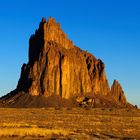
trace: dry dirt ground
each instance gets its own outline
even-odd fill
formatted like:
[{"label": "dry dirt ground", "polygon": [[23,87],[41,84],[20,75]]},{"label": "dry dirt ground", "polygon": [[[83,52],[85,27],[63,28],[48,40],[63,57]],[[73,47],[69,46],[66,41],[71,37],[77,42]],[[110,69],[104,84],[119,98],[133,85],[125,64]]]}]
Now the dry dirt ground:
[{"label": "dry dirt ground", "polygon": [[122,140],[140,140],[140,110],[132,109],[134,110],[126,109],[105,109],[101,108],[93,109],[71,108],[42,108],[38,109],[32,108],[21,108],[17,109],[13,108],[0,108],[0,140],[6,140],[10,139],[11,140],[24,139],[47,140],[45,139],[53,140],[57,139],[80,140],[117,140],[121,139]]}]

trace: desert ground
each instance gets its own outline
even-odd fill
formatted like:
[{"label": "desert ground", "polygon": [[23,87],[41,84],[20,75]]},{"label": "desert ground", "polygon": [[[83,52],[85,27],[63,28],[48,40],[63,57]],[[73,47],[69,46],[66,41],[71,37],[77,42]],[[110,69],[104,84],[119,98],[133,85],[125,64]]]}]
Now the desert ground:
[{"label": "desert ground", "polygon": [[57,139],[80,140],[115,140],[140,140],[140,110],[136,109],[122,109],[100,108],[93,109],[85,108],[46,108],[9,108],[0,108],[0,140],[4,140],[31,139],[41,140],[46,139],[53,140]]}]

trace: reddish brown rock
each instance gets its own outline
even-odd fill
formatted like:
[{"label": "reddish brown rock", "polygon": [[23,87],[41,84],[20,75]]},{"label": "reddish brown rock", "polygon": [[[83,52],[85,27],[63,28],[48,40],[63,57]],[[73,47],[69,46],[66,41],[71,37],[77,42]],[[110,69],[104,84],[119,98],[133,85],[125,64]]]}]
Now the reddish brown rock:
[{"label": "reddish brown rock", "polygon": [[[0,102],[4,103],[4,106],[13,107],[33,107],[54,106],[68,103],[72,105],[83,104],[87,106],[96,107],[124,107],[127,103],[124,93],[120,85],[117,81],[114,81],[110,91],[109,85],[106,77],[105,70],[105,66],[103,62],[99,59],[97,59],[91,54],[86,51],[84,51],[74,45],[72,41],[68,39],[66,35],[62,30],[59,23],[56,23],[55,19],[49,18],[47,22],[45,18],[43,18],[39,25],[39,29],[30,37],[29,44],[29,59],[28,63],[23,65],[20,78],[16,89],[0,99]],[[57,103],[51,104],[50,105],[53,101]],[[69,99],[69,101],[65,99]]]},{"label": "reddish brown rock", "polygon": [[111,88],[111,94],[115,101],[120,104],[124,106],[127,104],[126,98],[123,90],[120,84],[117,80],[114,80],[113,84]]},{"label": "reddish brown rock", "polygon": [[39,26],[39,28],[35,33],[35,34],[31,36],[29,43],[29,62],[27,65],[23,64],[22,70],[21,77],[18,84],[18,90],[24,91],[32,95],[42,95],[46,96],[55,95],[59,95],[63,98],[69,98],[72,96],[80,94],[81,95],[88,93],[94,94],[98,94],[107,95],[110,91],[108,83],[106,78],[103,61],[96,59],[93,55],[85,51],[84,51],[73,45],[72,41],[70,41],[60,27],[60,24],[56,23],[55,19],[49,18],[48,22],[43,18]]}]

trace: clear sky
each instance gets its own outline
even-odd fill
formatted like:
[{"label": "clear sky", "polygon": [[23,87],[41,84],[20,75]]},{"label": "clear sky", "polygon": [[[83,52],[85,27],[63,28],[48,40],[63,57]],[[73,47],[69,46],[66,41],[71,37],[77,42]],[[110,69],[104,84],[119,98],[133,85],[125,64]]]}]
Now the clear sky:
[{"label": "clear sky", "polygon": [[47,19],[51,16],[55,18],[61,25],[62,29],[66,32],[68,36],[76,45],[85,50],[87,50],[93,54],[98,58],[102,59],[105,64],[106,68],[106,72],[109,83],[111,85],[114,79],[117,79],[121,84],[126,94],[127,98],[131,103],[136,104],[140,106],[140,1],[138,0],[2,0],[0,2],[0,97],[13,89],[15,89],[21,72],[21,67],[23,63],[27,63],[28,57],[28,43],[30,35],[34,33],[35,29],[37,29],[42,17],[46,17]]}]

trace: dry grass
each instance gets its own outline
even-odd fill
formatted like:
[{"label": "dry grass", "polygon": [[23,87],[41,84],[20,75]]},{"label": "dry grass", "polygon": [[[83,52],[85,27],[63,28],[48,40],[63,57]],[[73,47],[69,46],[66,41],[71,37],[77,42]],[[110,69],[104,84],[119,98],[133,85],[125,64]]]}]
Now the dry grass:
[{"label": "dry grass", "polygon": [[4,128],[0,129],[0,137],[8,137],[6,136],[10,137],[15,136],[23,137],[27,136],[40,137],[44,137],[56,135],[61,136],[67,136],[71,133],[68,131],[55,129],[49,130],[51,129],[34,128]]},{"label": "dry grass", "polygon": [[52,108],[28,109],[15,109],[9,108],[5,109],[1,108],[0,111],[0,139],[9,137],[10,139],[15,138],[17,139],[23,137],[27,137],[25,138],[31,137],[35,138],[36,137],[40,139],[57,138],[64,137],[62,138],[77,139],[105,139],[140,139],[140,110],[136,110],[120,109],[122,110],[115,109],[109,110],[111,109],[93,109],[87,110],[79,108],[73,108],[69,109],[65,108],[58,109]]}]

